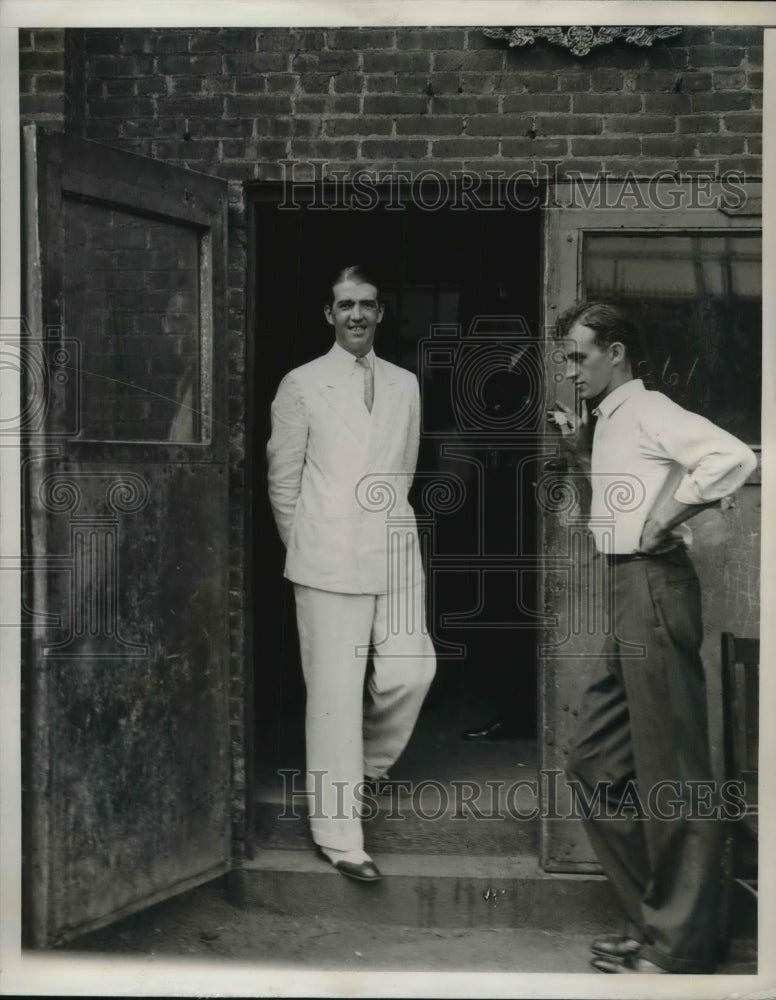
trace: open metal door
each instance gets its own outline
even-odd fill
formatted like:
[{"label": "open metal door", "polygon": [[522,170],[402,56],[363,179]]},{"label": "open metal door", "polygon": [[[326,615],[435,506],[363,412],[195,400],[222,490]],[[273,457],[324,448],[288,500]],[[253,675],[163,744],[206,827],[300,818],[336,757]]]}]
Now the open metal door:
[{"label": "open metal door", "polygon": [[[661,185],[631,179],[556,184],[546,214],[544,284],[547,383],[560,401],[573,406],[571,391],[564,383],[564,367],[551,338],[558,315],[581,299],[615,299],[629,308],[649,337],[651,358],[648,368],[634,374],[688,409],[702,413],[760,451],[761,296],[761,191],[759,185],[666,182]],[[540,654],[540,762],[544,773],[540,852],[544,870],[581,873],[599,870],[565,780],[565,767],[576,737],[577,710],[605,631],[612,626],[603,561],[594,558],[594,545],[587,529],[590,489],[586,473],[560,455],[545,462],[537,490],[543,558],[541,587],[545,611],[554,622],[545,629]],[[712,765],[721,774],[722,740],[719,649],[722,630],[753,638],[759,633],[759,601],[761,472],[759,466],[733,501],[703,512],[692,519],[693,559],[702,587],[704,632],[702,652],[707,678]],[[627,489],[611,503],[628,503]]]},{"label": "open metal door", "polygon": [[27,946],[50,947],[227,871],[230,853],[230,754],[228,697],[227,556],[227,472],[225,286],[226,182],[88,141],[31,127],[24,129],[26,303],[19,348],[25,385],[23,483],[25,644],[23,668],[24,732],[24,927]]}]

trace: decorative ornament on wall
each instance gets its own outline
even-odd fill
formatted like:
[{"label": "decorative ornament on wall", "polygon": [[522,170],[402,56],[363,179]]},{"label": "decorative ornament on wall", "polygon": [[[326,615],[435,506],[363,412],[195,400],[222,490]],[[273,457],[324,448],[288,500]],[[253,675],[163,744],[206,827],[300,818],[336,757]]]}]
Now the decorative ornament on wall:
[{"label": "decorative ornament on wall", "polygon": [[643,26],[604,26],[596,28],[586,25],[574,25],[565,29],[559,26],[538,27],[486,28],[482,30],[486,37],[507,42],[510,47],[532,45],[538,39],[544,39],[551,43],[567,48],[576,56],[585,56],[594,48],[611,43],[618,39],[623,39],[628,43],[643,47],[652,45],[653,41],[678,35],[683,28],[676,26],[647,27]]}]

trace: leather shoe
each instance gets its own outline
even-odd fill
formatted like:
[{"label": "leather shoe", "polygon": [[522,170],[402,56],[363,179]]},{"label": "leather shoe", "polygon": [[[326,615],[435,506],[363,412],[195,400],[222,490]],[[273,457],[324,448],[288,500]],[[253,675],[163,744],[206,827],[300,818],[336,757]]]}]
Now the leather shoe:
[{"label": "leather shoe", "polygon": [[640,942],[625,935],[609,934],[594,939],[591,945],[591,952],[596,956],[623,961],[635,957],[642,947]]},{"label": "leather shoe", "polygon": [[517,737],[517,733],[514,726],[504,721],[499,719],[477,729],[472,729],[464,731],[461,735],[462,739],[473,741],[493,741]]},{"label": "leather shoe", "polygon": [[598,972],[614,974],[626,974],[630,973],[641,974],[671,974],[669,971],[642,957],[637,956],[631,959],[621,960],[596,956],[591,959],[591,964]]},{"label": "leather shoe", "polygon": [[371,861],[356,863],[342,860],[332,864],[336,870],[348,877],[363,882],[371,883],[379,881],[382,876],[375,864]]},{"label": "leather shoe", "polygon": [[382,877],[380,871],[371,859],[363,862],[353,862],[344,860],[336,861],[332,861],[318,846],[317,853],[320,858],[332,864],[335,869],[342,874],[357,881],[371,883],[379,881]]}]

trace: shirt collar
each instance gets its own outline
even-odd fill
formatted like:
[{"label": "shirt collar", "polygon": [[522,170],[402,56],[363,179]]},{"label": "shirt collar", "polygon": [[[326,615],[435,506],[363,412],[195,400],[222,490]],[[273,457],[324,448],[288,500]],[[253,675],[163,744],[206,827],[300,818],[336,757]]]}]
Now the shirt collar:
[{"label": "shirt collar", "polygon": [[[347,351],[339,345],[336,339],[329,354],[338,365],[352,369],[357,359],[356,356]],[[374,369],[375,359],[374,349],[370,348],[370,350],[365,356],[370,368]]]},{"label": "shirt collar", "polygon": [[646,390],[641,379],[631,379],[619,386],[601,400],[597,407],[593,410],[593,414],[597,417],[602,416],[607,418],[624,402],[628,399]]}]

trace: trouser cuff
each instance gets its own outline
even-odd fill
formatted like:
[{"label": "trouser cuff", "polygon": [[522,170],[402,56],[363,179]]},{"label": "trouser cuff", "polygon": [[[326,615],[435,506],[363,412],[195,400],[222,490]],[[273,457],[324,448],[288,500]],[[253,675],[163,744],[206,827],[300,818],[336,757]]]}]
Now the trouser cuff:
[{"label": "trouser cuff", "polygon": [[713,965],[707,961],[679,958],[657,950],[653,945],[643,944],[638,956],[645,958],[669,972],[680,974],[709,974],[713,972]]}]

